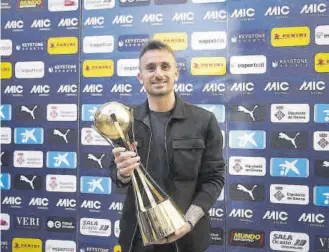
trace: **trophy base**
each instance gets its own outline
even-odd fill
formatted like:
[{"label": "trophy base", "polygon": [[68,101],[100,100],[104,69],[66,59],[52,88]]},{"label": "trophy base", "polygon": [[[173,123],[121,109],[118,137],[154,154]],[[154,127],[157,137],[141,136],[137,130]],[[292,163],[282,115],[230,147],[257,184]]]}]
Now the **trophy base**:
[{"label": "trophy base", "polygon": [[185,218],[183,214],[179,212],[170,199],[166,199],[155,207],[150,208],[143,212],[137,212],[137,218],[144,246],[148,245],[150,243],[155,241],[160,240],[172,234],[177,230],[183,226],[186,222]]}]

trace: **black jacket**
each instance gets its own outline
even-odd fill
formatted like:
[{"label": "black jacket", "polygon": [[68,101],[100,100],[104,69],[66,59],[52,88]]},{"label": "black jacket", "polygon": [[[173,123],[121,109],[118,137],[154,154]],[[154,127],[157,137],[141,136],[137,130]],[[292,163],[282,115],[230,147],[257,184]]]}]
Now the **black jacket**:
[{"label": "black jacket", "polygon": [[[198,222],[192,231],[177,241],[177,245],[180,251],[189,252],[200,252],[205,250],[209,245],[210,238],[209,236],[210,226],[208,212],[211,207],[216,201],[224,185],[225,163],[222,156],[222,150],[223,138],[214,114],[182,100],[176,94],[176,101],[171,118],[167,126],[166,133],[166,144],[168,161],[170,172],[170,182],[169,191],[167,192],[183,213],[186,213],[191,204],[199,205],[206,214]],[[145,102],[134,109],[134,122],[135,138],[138,143],[138,153],[144,166],[148,169],[148,155],[151,138],[151,134],[150,123],[148,115],[149,109],[147,99]],[[119,242],[123,252],[129,252],[137,227],[135,202],[132,184],[128,183],[127,193],[120,224],[120,233]],[[111,163],[111,177],[118,187],[122,187],[127,185],[120,182],[117,177],[117,171],[114,162]]]}]

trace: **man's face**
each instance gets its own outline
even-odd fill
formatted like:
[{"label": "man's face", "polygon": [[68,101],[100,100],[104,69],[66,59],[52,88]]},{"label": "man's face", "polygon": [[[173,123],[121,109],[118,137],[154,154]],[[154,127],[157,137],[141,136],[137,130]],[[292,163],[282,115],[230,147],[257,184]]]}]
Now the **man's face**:
[{"label": "man's face", "polygon": [[176,62],[174,56],[169,52],[165,50],[150,50],[145,53],[140,60],[140,72],[138,76],[140,83],[144,86],[147,93],[152,96],[165,96],[173,92],[174,88],[174,84],[178,77],[178,72],[176,66]]}]

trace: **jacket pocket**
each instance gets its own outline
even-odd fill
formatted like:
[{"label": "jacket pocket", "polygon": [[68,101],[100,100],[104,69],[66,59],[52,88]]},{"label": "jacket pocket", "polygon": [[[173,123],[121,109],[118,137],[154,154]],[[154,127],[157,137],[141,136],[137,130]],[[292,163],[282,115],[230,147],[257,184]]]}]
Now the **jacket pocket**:
[{"label": "jacket pocket", "polygon": [[172,139],[173,157],[173,167],[174,177],[181,179],[193,179],[197,177],[200,165],[201,165],[202,154],[205,147],[204,140],[201,138],[195,138],[191,139]]}]

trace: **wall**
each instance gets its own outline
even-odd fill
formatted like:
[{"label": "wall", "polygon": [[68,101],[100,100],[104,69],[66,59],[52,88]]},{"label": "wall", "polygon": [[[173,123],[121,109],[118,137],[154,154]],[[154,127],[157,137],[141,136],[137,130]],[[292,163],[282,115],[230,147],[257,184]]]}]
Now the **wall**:
[{"label": "wall", "polygon": [[140,0],[122,1],[104,0],[2,0],[1,5],[2,39],[0,43],[1,65],[1,163],[1,209],[1,251],[57,251],[61,249],[83,252],[98,248],[102,251],[117,251],[118,223],[125,191],[117,189],[108,177],[109,145],[91,129],[94,111],[100,105],[111,100],[132,104],[141,103],[145,98],[145,93],[136,79],[138,56],[142,43],[153,37],[168,42],[176,52],[180,76],[175,89],[184,99],[214,112],[225,137],[224,155],[228,163],[225,192],[210,211],[213,243],[208,251],[329,251],[328,212],[329,200],[329,99],[328,90],[329,76],[329,1],[302,1],[274,0],[268,1],[176,0]]}]

